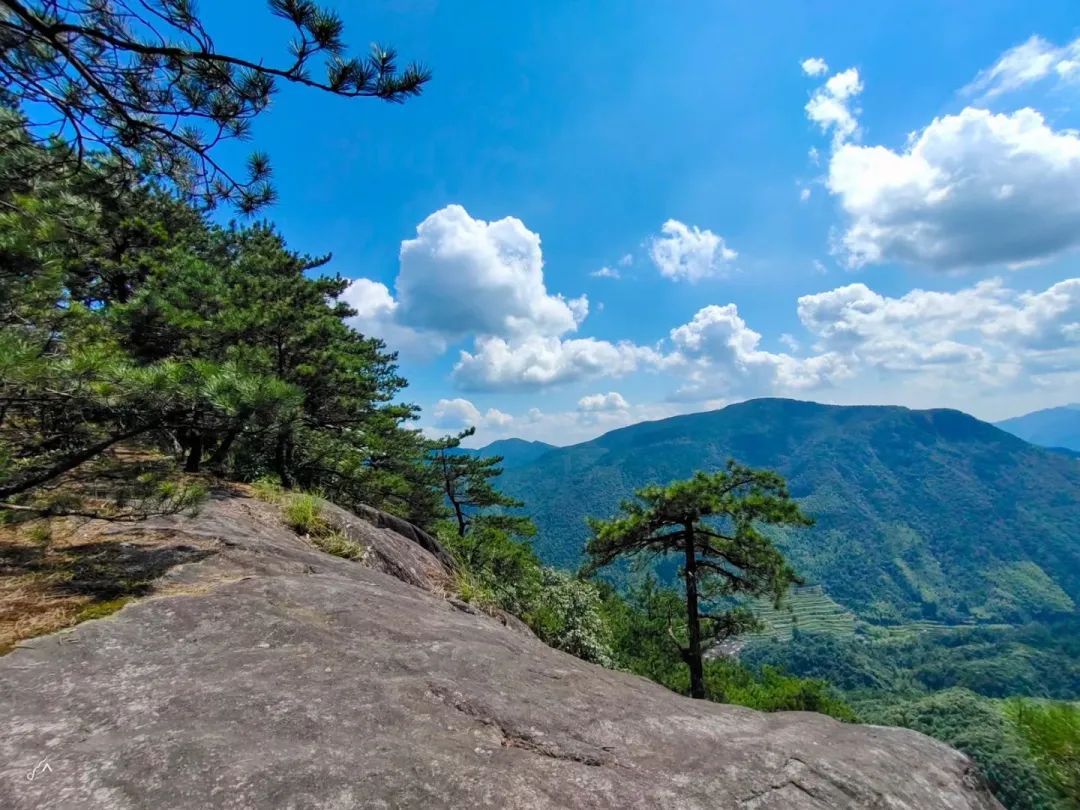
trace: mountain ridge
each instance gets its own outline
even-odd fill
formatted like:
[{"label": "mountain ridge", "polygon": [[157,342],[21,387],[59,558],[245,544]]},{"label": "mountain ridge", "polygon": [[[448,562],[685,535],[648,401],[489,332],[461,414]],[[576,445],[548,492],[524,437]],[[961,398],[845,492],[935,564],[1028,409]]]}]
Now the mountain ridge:
[{"label": "mountain ridge", "polygon": [[1080,452],[1080,403],[1072,403],[1064,405],[1043,409],[996,422],[995,425],[1034,444],[1050,448],[1059,448],[1076,453]]},{"label": "mountain ridge", "polygon": [[698,469],[718,469],[730,456],[753,466],[775,468],[787,477],[792,493],[817,520],[816,528],[777,538],[800,571],[866,620],[893,622],[910,618],[1010,621],[1073,610],[1080,595],[1080,550],[1074,540],[1080,533],[1080,466],[1075,459],[1034,446],[993,425],[954,409],[917,410],[898,406],[836,406],[790,399],[764,398],[738,403],[719,410],[680,416],[619,428],[587,442],[557,449],[505,473],[503,483],[508,493],[524,501],[539,526],[536,549],[548,563],[575,566],[587,535],[583,517],[612,515],[621,500],[644,484],[686,477]]}]

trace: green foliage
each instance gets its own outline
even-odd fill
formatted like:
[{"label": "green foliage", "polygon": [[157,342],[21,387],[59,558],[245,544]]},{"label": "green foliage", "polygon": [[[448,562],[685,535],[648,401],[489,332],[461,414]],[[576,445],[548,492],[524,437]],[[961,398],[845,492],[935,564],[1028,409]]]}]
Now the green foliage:
[{"label": "green foliage", "polygon": [[503,473],[501,457],[462,452],[460,448],[461,441],[475,434],[475,427],[471,427],[454,436],[449,436],[433,443],[431,451],[431,463],[448,502],[451,507],[459,536],[463,537],[477,523],[482,521],[491,529],[523,537],[530,537],[535,534],[535,527],[530,518],[508,514],[505,510],[524,506],[522,502],[507,496],[494,487],[492,481]]},{"label": "green foliage", "polygon": [[465,588],[486,595],[482,601],[524,618],[538,598],[542,587],[542,575],[540,562],[529,544],[516,539],[500,528],[479,521],[463,536],[452,529],[439,532],[442,542],[469,575]]},{"label": "green foliage", "polygon": [[[601,585],[604,597],[601,611],[610,641],[614,663],[618,667],[649,678],[677,692],[688,694],[690,689],[689,677],[679,649],[685,642],[677,631],[675,639],[670,635],[678,616],[686,610],[683,597],[674,590],[661,587],[655,577],[647,576],[632,584],[625,598],[607,584]],[[820,712],[845,721],[855,721],[855,712],[831,686],[822,680],[793,677],[771,667],[759,672],[746,667],[734,660],[715,658],[704,661],[704,678],[707,699],[742,705],[764,711],[793,710]]]},{"label": "green foliage", "polygon": [[[646,483],[686,478],[698,470],[718,470],[733,456],[752,466],[772,468],[785,477],[796,500],[815,520],[814,532],[778,531],[769,533],[798,573],[860,619],[876,623],[930,620],[954,624],[968,620],[1015,624],[1062,615],[1062,593],[1075,605],[1080,599],[1080,519],[1080,467],[1075,460],[1034,447],[992,426],[952,410],[915,411],[892,407],[846,407],[764,398],[733,405],[722,410],[633,425],[575,446],[552,449],[527,463],[508,468],[501,483],[507,493],[528,503],[538,529],[535,545],[544,563],[572,568],[582,561],[581,549],[589,537],[585,517],[615,515],[620,502]],[[1032,563],[1046,576],[1028,575],[1016,563]],[[667,582],[675,581],[673,566],[656,568]],[[614,567],[610,576],[625,579],[625,568]]]},{"label": "green foliage", "polygon": [[604,666],[613,666],[613,659],[601,610],[601,596],[596,585],[565,572],[544,568],[541,595],[527,615],[527,621],[542,639],[550,645],[583,659]]},{"label": "green foliage", "polygon": [[[307,0],[270,0],[270,12],[294,26],[290,62],[272,68],[261,57],[250,60],[218,51],[199,19],[192,0],[73,0],[63,3],[26,3],[4,2],[3,46],[0,50],[0,94],[18,101],[33,119],[29,128],[37,142],[66,139],[64,160],[55,169],[97,158],[119,175],[145,171],[170,183],[190,201],[209,206],[227,199],[247,213],[274,200],[268,157],[255,151],[248,159],[246,177],[226,170],[214,153],[220,142],[248,137],[253,119],[268,107],[279,80],[345,97],[374,97],[396,102],[418,94],[431,75],[419,64],[397,69],[395,51],[374,44],[366,57],[346,56],[341,19],[334,13]],[[315,78],[311,67],[322,61],[326,78]]]},{"label": "green foliage", "polygon": [[443,511],[434,471],[425,458],[430,445],[410,424],[418,410],[396,400],[405,383],[381,342],[357,334],[346,322],[354,312],[339,299],[348,282],[337,276],[311,274],[328,260],[295,254],[269,225],[218,228],[189,206],[151,186],[92,167],[76,172],[56,172],[46,148],[35,147],[18,125],[0,127],[0,413],[0,500],[25,498],[116,445],[136,443],[179,456],[190,473],[209,467],[215,474],[249,480],[272,474],[286,486],[320,491],[344,506],[366,503],[429,526]]},{"label": "green foliage", "polygon": [[[686,600],[685,645],[678,646],[690,672],[692,697],[705,697],[702,661],[706,645],[760,626],[751,613],[743,607],[724,608],[724,601],[736,596],[769,596],[777,603],[798,578],[761,527],[810,525],[810,521],[790,498],[783,478],[769,471],[754,470],[730,460],[725,471],[709,475],[698,472],[692,478],[665,486],[651,485],[638,490],[636,499],[622,502],[621,516],[605,521],[588,519],[593,535],[586,548],[592,570],[609,565],[623,556],[681,554]],[[702,610],[710,601],[714,607]]]},{"label": "green foliage", "polygon": [[1034,761],[1047,781],[1063,799],[1063,806],[1080,807],[1080,706],[1074,703],[1062,703],[1042,702],[1023,699],[1012,699],[1005,704],[1005,713],[1013,722],[1028,746]]},{"label": "green foliage", "polygon": [[941,628],[901,634],[860,631],[856,636],[798,631],[790,640],[753,638],[739,656],[749,667],[776,666],[795,675],[824,679],[844,690],[854,692],[903,693],[928,692],[960,686],[985,696],[999,698],[1015,695],[1069,699],[1080,697],[1080,637],[1076,620],[1046,626]]},{"label": "green foliage", "polygon": [[290,494],[283,502],[283,514],[286,524],[299,534],[315,536],[327,533],[329,529],[322,515],[322,511],[318,497],[308,493],[299,492]]},{"label": "green foliage", "polygon": [[733,703],[764,711],[812,711],[826,714],[843,721],[854,722],[858,719],[854,710],[824,680],[800,678],[784,674],[775,668],[767,667],[760,673],[755,673],[731,660],[719,659],[708,662],[705,671],[706,690],[709,698],[718,702]]},{"label": "green foliage", "polygon": [[1065,802],[1041,772],[1023,735],[996,703],[963,689],[953,689],[909,701],[892,698],[859,704],[858,710],[864,720],[880,724],[901,726],[919,731],[949,744],[972,757],[995,794],[1011,810],[1064,810],[1075,805]]}]

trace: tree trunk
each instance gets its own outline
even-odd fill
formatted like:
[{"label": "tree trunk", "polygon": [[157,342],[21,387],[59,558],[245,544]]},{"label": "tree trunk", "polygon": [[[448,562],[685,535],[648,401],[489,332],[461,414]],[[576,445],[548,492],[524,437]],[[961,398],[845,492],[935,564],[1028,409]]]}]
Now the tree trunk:
[{"label": "tree trunk", "polygon": [[459,536],[464,538],[466,534],[467,524],[465,516],[462,507],[457,500],[451,499],[454,508],[458,526]]},{"label": "tree trunk", "polygon": [[688,632],[689,641],[686,658],[690,673],[690,697],[697,699],[705,699],[705,691],[698,600],[696,554],[694,530],[693,523],[684,525],[685,547],[685,558],[684,573],[686,589]]},{"label": "tree trunk", "polygon": [[239,415],[236,425],[230,429],[212,454],[208,462],[210,469],[216,473],[221,474],[224,470],[227,459],[232,446],[243,430],[250,416],[246,411]]},{"label": "tree trunk", "polygon": [[190,435],[190,443],[187,457],[183,471],[190,473],[195,473],[199,472],[203,453],[203,437],[201,432],[197,431],[193,431]]},{"label": "tree trunk", "polygon": [[294,482],[291,473],[291,459],[290,436],[287,431],[281,430],[278,435],[275,450],[275,470],[280,480],[282,487],[286,489],[292,489]]}]

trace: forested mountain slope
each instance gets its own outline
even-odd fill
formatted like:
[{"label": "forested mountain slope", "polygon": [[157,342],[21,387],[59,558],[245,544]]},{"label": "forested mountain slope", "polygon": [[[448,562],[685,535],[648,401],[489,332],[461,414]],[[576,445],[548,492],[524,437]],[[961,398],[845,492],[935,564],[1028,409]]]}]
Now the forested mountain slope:
[{"label": "forested mountain slope", "polygon": [[947,620],[1015,621],[1073,611],[1080,596],[1080,462],[1036,447],[989,424],[954,410],[917,411],[899,407],[832,406],[784,399],[758,399],[714,411],[630,426],[578,445],[552,450],[533,462],[506,471],[505,490],[524,501],[541,529],[535,543],[542,557],[559,565],[576,565],[587,535],[585,516],[611,516],[620,500],[642,485],[686,477],[698,470],[717,469],[731,457],[749,465],[775,468],[788,479],[792,492],[817,525],[780,539],[798,572],[865,619],[887,621],[922,616]]},{"label": "forested mountain slope", "polygon": [[515,438],[509,438],[495,441],[481,448],[462,448],[461,452],[479,456],[499,456],[503,458],[502,468],[507,469],[527,464],[538,459],[550,451],[558,448],[553,445],[540,441],[531,441]]}]

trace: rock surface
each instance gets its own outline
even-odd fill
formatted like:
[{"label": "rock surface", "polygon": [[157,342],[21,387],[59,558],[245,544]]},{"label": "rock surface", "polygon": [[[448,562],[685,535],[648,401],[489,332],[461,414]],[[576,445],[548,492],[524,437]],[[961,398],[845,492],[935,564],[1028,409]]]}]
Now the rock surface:
[{"label": "rock surface", "polygon": [[373,512],[364,521],[340,512],[334,517],[369,548],[366,565],[325,555],[282,526],[273,507],[246,498],[218,496],[195,518],[175,517],[109,531],[165,531],[179,545],[211,549],[209,557],[171,570],[153,595],[109,617],[26,643],[0,660],[0,808],[526,808],[563,807],[988,809],[997,807],[967,758],[917,732],[845,724],[812,713],[765,713],[686,699],[638,677],[598,668],[547,647],[535,637],[443,598],[449,575],[421,536],[401,536]]}]

